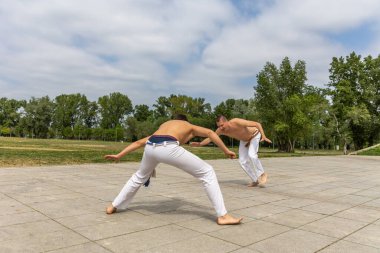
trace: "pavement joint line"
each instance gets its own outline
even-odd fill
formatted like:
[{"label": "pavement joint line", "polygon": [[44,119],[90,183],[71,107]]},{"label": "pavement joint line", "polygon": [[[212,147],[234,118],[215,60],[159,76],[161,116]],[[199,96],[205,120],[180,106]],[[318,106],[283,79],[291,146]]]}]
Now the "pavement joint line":
[{"label": "pavement joint line", "polygon": [[[374,221],[356,230],[345,236],[344,236],[338,240],[330,244],[315,252],[315,253],[319,252],[324,249],[335,243],[339,241],[342,241],[349,236],[371,225],[372,225],[379,220],[380,220],[380,219],[378,219]],[[379,249],[379,248],[367,245],[365,245],[363,246],[372,247],[378,249]],[[356,242],[353,242],[349,241],[349,242],[358,244],[362,245],[364,245]]]},{"label": "pavement joint line", "polygon": [[[25,203],[23,203],[12,197],[5,194],[8,197],[30,208],[36,212],[41,214],[42,215],[46,217],[50,220],[55,222],[65,228],[86,239],[97,244],[103,248],[107,249],[106,248],[92,240],[74,230],[59,222],[55,219],[44,213],[40,211]],[[37,221],[31,221],[33,222],[29,222],[19,223],[21,224],[32,223]],[[76,246],[76,245],[72,245],[68,247]],[[79,245],[84,244],[82,243],[78,244],[77,245]],[[11,226],[10,224],[9,226]],[[67,246],[66,248],[68,248]],[[54,250],[56,250],[55,248]]]},{"label": "pavement joint line", "polygon": [[[285,188],[279,187],[279,189],[283,189],[284,193],[280,191],[273,191],[277,189],[271,187],[280,186],[280,184],[277,184],[270,187],[266,187],[262,192],[261,189],[255,189],[252,191],[252,196],[249,194],[251,191],[247,190],[244,187],[236,186],[237,184],[233,182],[231,183],[221,184],[222,192],[224,187],[225,189],[234,189],[237,188],[237,191],[229,191],[229,193],[233,193],[228,197],[229,199],[236,198],[237,201],[244,201],[244,199],[254,200],[255,196],[260,196],[260,194],[268,194],[269,197],[271,195],[282,195],[284,199],[281,199],[272,197],[269,200],[276,200],[256,205],[239,208],[239,205],[237,206],[239,209],[237,209],[232,212],[236,212],[247,208],[252,208],[252,214],[254,214],[255,206],[265,205],[266,204],[289,207],[288,210],[262,217],[260,219],[248,219],[246,220],[247,223],[254,222],[255,220],[260,220],[269,223],[277,224],[287,228],[287,231],[273,235],[264,239],[248,245],[254,245],[254,244],[266,240],[290,231],[298,230],[298,231],[306,231],[299,228],[310,223],[316,222],[322,219],[329,218],[329,217],[336,217],[347,220],[357,221],[358,222],[363,219],[360,219],[360,216],[355,215],[365,215],[367,209],[380,211],[377,200],[380,200],[378,196],[376,196],[377,191],[373,191],[380,188],[380,182],[378,178],[374,177],[379,174],[376,170],[376,163],[373,162],[369,164],[368,170],[365,170],[369,172],[367,175],[367,180],[361,180],[360,185],[361,188],[351,187],[359,182],[354,182],[354,179],[357,178],[359,175],[355,173],[356,168],[350,167],[347,175],[344,175],[343,172],[346,171],[339,167],[338,163],[331,168],[333,169],[328,171],[332,171],[332,174],[329,173],[307,173],[312,170],[308,169],[306,164],[306,170],[299,172],[302,173],[305,172],[305,179],[303,181],[301,177],[299,181],[288,182],[283,186]],[[301,225],[297,225],[293,227],[289,227],[288,225],[278,224],[276,221],[266,221],[265,218],[280,214],[293,210],[301,210],[306,212],[321,214],[322,217],[319,218]],[[380,218],[377,218],[378,213],[374,211],[374,215],[357,224],[354,221],[352,226],[349,226],[347,228],[361,226],[353,231],[349,228],[348,231],[351,232],[340,238],[328,236],[332,238],[333,241],[327,245],[326,244],[321,244],[320,248],[323,245],[323,248],[316,250],[317,253],[341,241],[347,241],[347,237],[363,229],[365,230],[369,226],[374,226],[370,228],[375,230],[377,234],[378,228],[380,229],[380,224],[375,224],[379,222]],[[161,226],[157,226],[153,228],[146,229],[146,226],[144,225],[142,227],[145,228],[144,230],[134,231],[130,233],[125,233],[127,230],[123,230],[117,231],[119,234],[124,232],[126,236],[126,234],[132,234],[140,231],[148,231],[159,227],[173,225],[180,227],[199,233],[188,238],[192,238],[204,235],[210,237],[213,231],[219,231],[216,229],[209,232],[202,232],[205,231],[202,228],[197,230],[186,227],[186,223],[177,224],[182,220],[190,221],[190,224],[192,219],[181,219],[181,220],[174,219],[172,222],[171,216],[169,216],[178,214],[175,212],[176,210],[168,210],[164,208],[164,211],[156,212],[161,214],[167,213],[169,215],[167,219],[169,223]],[[39,208],[41,212],[22,202],[25,199],[18,197],[19,191],[17,187],[13,190],[13,188],[9,188],[11,191],[8,194],[3,193],[5,197],[9,197],[9,202],[11,199],[18,201],[15,205],[19,205],[17,203],[22,203],[22,205],[32,208],[28,212],[35,211],[40,213],[43,215],[41,219],[45,217],[57,223],[57,219],[60,220],[59,217],[56,218],[52,218],[50,216],[55,216],[55,213],[50,212],[55,210],[54,205],[52,206],[52,209],[43,206],[43,209],[40,208],[37,205],[36,208]],[[310,192],[310,191],[306,191],[302,192],[302,189],[307,189],[309,184],[315,182],[313,179],[319,179],[318,175],[321,176],[321,179],[325,178],[325,179],[329,179],[333,177],[334,181],[323,183],[324,181],[322,179],[320,187],[311,190],[328,187],[330,182],[332,191],[329,193],[328,192],[326,194],[319,194],[321,192],[331,189],[327,188],[323,190],[316,191],[314,194],[318,194],[314,196],[307,196],[301,194],[305,192]],[[157,194],[151,197],[149,192],[147,196],[153,199],[157,196],[168,198],[168,200],[174,199],[182,194],[176,194],[176,192],[172,194],[165,194],[165,192],[170,193],[170,186],[177,187],[177,184],[163,184],[164,181],[157,181],[158,185],[157,189],[163,189],[162,194]],[[91,182],[82,186],[78,191],[75,191],[79,197],[82,196],[87,198],[91,198],[89,201],[91,201],[91,199],[96,200],[97,203],[99,201],[99,203],[107,202],[107,200],[102,200],[107,198],[99,199],[99,195],[89,196],[90,191],[87,191],[87,187],[89,190],[94,189],[91,187]],[[312,208],[315,211],[304,210],[300,208],[304,208],[311,205],[316,205],[321,202],[336,204],[336,207],[333,205],[330,207],[330,205],[327,206],[329,208],[325,210],[323,209],[320,210]],[[111,230],[109,232],[112,232],[112,233],[103,233],[98,240],[90,240],[87,238],[86,242],[81,244],[87,244],[85,247],[90,246],[88,244],[94,243],[101,246],[98,241],[100,240],[105,240],[107,238],[122,236],[123,234],[102,238],[113,233],[112,226],[109,226]],[[27,182],[30,182],[32,187],[40,181],[47,187],[50,185],[46,184],[47,180],[39,180],[38,177],[28,177],[24,179],[27,179],[26,183],[20,186],[21,191],[24,191],[24,186],[28,186]],[[184,200],[188,199],[189,204],[193,204],[188,207],[192,210],[194,210],[191,206],[204,207],[208,205],[203,201],[199,202],[200,199],[197,198],[196,200],[192,198],[193,194],[187,195],[187,196],[192,196],[188,198],[184,198]],[[361,243],[351,242],[357,244],[377,249],[377,245],[378,239],[375,240],[375,244],[369,242],[359,240]],[[232,245],[233,243],[236,247],[240,247],[234,250],[237,250],[248,247],[247,246],[242,246],[229,241],[229,237],[221,236],[223,239],[216,237],[218,240],[222,240]],[[305,205],[303,202],[301,206],[299,206],[300,203],[297,202],[297,199],[311,199],[316,201],[316,203]],[[353,210],[355,216],[341,214],[342,217],[337,216],[337,214],[356,207],[360,208]],[[99,209],[97,204],[87,210],[82,211],[86,213]],[[78,178],[75,178],[77,183],[80,183],[81,177],[85,178],[85,173],[79,173]],[[155,214],[150,212],[144,212],[145,209],[141,210],[141,214],[148,217]],[[296,198],[292,201],[291,199],[290,202],[284,202],[285,206],[277,203],[282,200],[285,200],[290,198]],[[290,185],[298,182],[305,184],[299,184],[299,194],[297,194],[298,189]],[[193,181],[189,181],[186,187],[188,186],[193,186],[196,187]],[[232,175],[224,174],[222,178],[227,179]],[[91,222],[91,219],[87,222],[89,226],[96,224]],[[275,182],[281,182],[281,177],[277,177]],[[63,183],[57,186],[66,186],[71,184],[65,184],[63,180]],[[40,189],[35,189],[36,192],[31,192],[32,194],[39,193]],[[119,185],[118,183],[112,184],[104,182],[104,184],[114,185],[113,186]],[[64,180],[70,180],[70,176],[63,177]],[[69,248],[75,246],[75,245],[65,246],[61,248]],[[363,192],[364,195],[358,195],[360,192],[369,190],[369,192]],[[103,177],[103,173],[97,174],[98,177]],[[331,159],[332,162],[337,161],[338,159],[334,158]],[[47,171],[47,168],[43,168],[42,173]],[[19,201],[10,196],[14,196],[21,200]],[[58,198],[58,201],[65,198],[65,196]],[[24,220],[31,220],[28,215],[25,216],[27,219]],[[342,202],[339,201],[339,198],[345,197],[345,199],[342,199]],[[343,188],[353,188],[355,191],[352,191],[351,189],[343,189]],[[370,202],[374,202],[368,206],[364,206]],[[333,190],[334,188],[342,188],[336,191]],[[19,209],[22,213],[26,208]],[[242,182],[243,179],[239,176],[239,181]],[[268,232],[275,232],[276,230],[268,230]],[[322,215],[321,212],[327,212],[328,214],[324,214]],[[5,186],[4,189],[7,190],[9,186]],[[308,232],[323,235],[324,234],[312,232]],[[285,166],[291,165],[292,163],[285,164]],[[97,177],[96,176],[92,177],[95,181]],[[287,219],[282,219],[286,224]],[[170,245],[170,243],[165,242],[165,245]],[[252,238],[248,242],[258,238]],[[110,252],[110,249],[102,247]],[[176,174],[172,177],[175,178],[178,176]],[[275,174],[276,176],[279,176],[281,173]],[[112,180],[115,181],[116,178],[108,181],[112,182]],[[58,176],[65,175],[58,173]],[[342,223],[345,223],[344,220],[340,220]],[[250,202],[244,204],[251,205]],[[78,215],[83,215],[84,213],[79,213]],[[221,229],[227,229],[229,227],[221,228]],[[316,164],[313,166],[317,168],[318,167]],[[4,173],[5,176],[10,173]],[[73,187],[70,190],[77,189]],[[39,202],[39,198],[36,199],[37,202]],[[133,209],[133,212],[139,213]],[[117,223],[119,219],[114,220]],[[47,214],[41,213],[46,211]],[[343,205],[343,209],[339,210]],[[151,211],[151,209],[147,209],[147,211]],[[177,241],[185,241],[182,239]],[[314,216],[311,214],[311,219]],[[346,163],[348,160],[344,159]],[[102,182],[98,181],[99,183],[103,184]],[[144,199],[139,201],[146,201]],[[77,215],[70,215],[70,216],[77,216]],[[20,229],[24,227],[17,227]],[[257,228],[250,228],[256,230]],[[343,230],[341,232],[347,231],[347,230]],[[82,237],[86,238],[85,236],[81,235]],[[25,175],[24,171],[22,175]],[[180,191],[182,188],[178,188]],[[341,192],[347,192],[342,194]],[[74,197],[73,201],[76,201]],[[124,214],[128,215],[128,212]],[[247,213],[251,215],[251,212]],[[102,219],[100,222],[104,222]],[[63,227],[67,227],[61,224]],[[82,245],[77,243],[76,245]],[[290,205],[286,206],[287,203]],[[352,159],[348,161],[349,163]],[[78,191],[83,191],[83,193]],[[20,195],[27,193],[22,193]],[[251,224],[251,226],[256,224]],[[339,234],[334,236],[339,236]],[[341,176],[341,179],[338,178]],[[174,207],[177,205],[171,206]],[[349,215],[351,212],[348,212]],[[166,219],[166,216],[163,218]],[[107,222],[107,219],[104,221]],[[314,237],[311,235],[311,238]],[[278,240],[284,237],[279,238]],[[297,162],[295,164],[299,164]],[[187,191],[191,193],[191,191]],[[42,200],[46,198],[42,198]],[[26,202],[30,202],[25,200]],[[189,225],[189,227],[193,227]],[[337,239],[337,240],[333,240],[333,239]],[[163,246],[165,250],[165,246]],[[258,250],[258,252],[262,252]],[[31,205],[35,206],[34,204]],[[372,246],[375,245],[376,247]],[[173,211],[174,213],[171,213]]]},{"label": "pavement joint line", "polygon": [[[242,247],[246,247],[269,239],[294,230],[300,230],[308,232],[325,236],[337,239],[330,244],[320,249],[315,252],[316,253],[339,241],[343,240],[350,235],[380,220],[380,218],[360,228],[345,236],[341,238],[338,238],[315,232],[312,232],[307,230],[303,230],[301,227],[329,217],[336,217],[332,215],[340,212],[345,211],[354,207],[360,206],[362,204],[359,204],[343,210],[341,210],[332,214],[326,215],[328,214],[323,214],[321,215],[325,215],[326,216],[320,218],[301,225],[297,227],[290,227],[286,225],[278,223],[271,221],[263,220],[261,219],[265,218],[290,211],[289,210],[282,212],[266,216],[259,219],[256,220],[258,220],[278,225],[284,226],[291,229],[280,233],[266,238],[255,242],[255,243],[250,244]],[[296,208],[291,209],[294,210],[307,211],[307,210]],[[308,211],[309,212],[318,213],[316,214],[320,214],[322,213],[312,212],[314,211]],[[352,219],[342,218],[343,219],[351,220]],[[254,219],[253,221],[249,221],[251,222],[255,221]],[[369,245],[364,245],[367,246]]]}]

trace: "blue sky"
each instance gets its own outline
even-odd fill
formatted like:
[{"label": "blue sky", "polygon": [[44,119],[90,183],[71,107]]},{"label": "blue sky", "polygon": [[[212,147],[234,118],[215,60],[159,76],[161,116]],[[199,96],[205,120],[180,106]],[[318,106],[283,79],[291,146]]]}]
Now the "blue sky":
[{"label": "blue sky", "polygon": [[298,60],[306,60],[309,84],[322,87],[328,82],[328,70],[332,57],[346,56],[353,51],[364,56],[370,55],[377,57],[380,51],[380,1],[376,0],[276,0],[210,0],[206,1],[146,0],[136,1],[114,0],[64,0],[39,0],[23,1],[1,0],[0,8],[0,97],[23,99],[48,95],[52,98],[61,94],[82,93],[94,102],[99,97],[114,92],[126,93],[134,104],[146,104],[151,106],[159,96],[178,94],[204,98],[214,106],[228,98],[252,98],[257,74],[268,61],[278,65],[286,55],[294,63]]}]

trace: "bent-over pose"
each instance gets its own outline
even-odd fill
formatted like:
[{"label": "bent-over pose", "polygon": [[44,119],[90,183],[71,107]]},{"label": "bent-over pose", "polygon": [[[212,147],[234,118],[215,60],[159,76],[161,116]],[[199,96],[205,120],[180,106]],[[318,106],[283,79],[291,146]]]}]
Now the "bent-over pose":
[{"label": "bent-over pose", "polygon": [[[236,139],[240,141],[239,150],[239,162],[242,168],[253,181],[247,186],[252,187],[259,185],[262,186],[266,183],[268,177],[258,157],[259,142],[262,141],[272,142],[265,135],[264,131],[260,123],[253,121],[246,120],[238,118],[235,118],[228,121],[225,116],[221,115],[216,120],[218,128],[215,132],[219,135],[225,135]],[[206,145],[212,141],[209,137],[200,142],[192,142],[190,146],[202,146]]]},{"label": "bent-over pose", "polygon": [[118,209],[126,209],[138,190],[149,178],[158,164],[163,163],[177,167],[190,174],[196,178],[200,179],[211,202],[217,214],[217,221],[218,225],[238,224],[243,218],[235,218],[228,214],[224,204],[224,202],[217,178],[212,166],[179,145],[187,142],[192,138],[196,136],[210,138],[225,154],[231,158],[235,158],[236,154],[228,149],[216,133],[209,129],[193,125],[188,122],[186,116],[182,115],[180,120],[170,120],[162,124],[159,128],[153,135],[134,142],[128,146],[117,155],[106,155],[105,158],[111,160],[118,160],[125,155],[145,145],[143,157],[138,171],[131,177],[111,204],[106,210],[107,214],[112,214]]}]

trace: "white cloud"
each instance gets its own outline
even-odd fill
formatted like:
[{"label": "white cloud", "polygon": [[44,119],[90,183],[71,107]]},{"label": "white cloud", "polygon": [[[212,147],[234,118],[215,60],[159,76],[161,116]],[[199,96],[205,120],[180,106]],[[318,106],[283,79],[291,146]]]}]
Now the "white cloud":
[{"label": "white cloud", "polygon": [[[126,93],[135,104],[145,103],[151,106],[159,96],[167,96],[174,93],[205,97],[207,102],[218,103],[229,97],[248,98],[253,94],[252,85],[248,87],[239,84],[241,79],[252,78],[261,70],[266,62],[270,61],[278,65],[286,55],[293,61],[306,60],[309,82],[315,85],[323,85],[328,79],[328,68],[332,57],[344,55],[351,51],[338,41],[331,40],[329,35],[342,33],[367,24],[373,25],[375,33],[380,34],[378,16],[380,5],[376,0],[351,1],[298,1],[294,0],[274,1],[251,1],[241,0],[239,7],[226,0],[195,1],[163,0],[124,1],[120,0],[53,1],[16,1],[6,0],[0,2],[0,97],[21,98],[39,97],[47,95],[51,97],[64,93],[83,93],[93,100],[115,91]],[[380,37],[362,50],[374,53],[379,51]]]},{"label": "white cloud", "polygon": [[[236,86],[240,79],[249,76],[255,76],[263,67],[267,60],[278,65],[286,55],[294,62],[298,60],[306,60],[309,83],[320,87],[328,82],[328,70],[332,57],[346,55],[353,50],[333,40],[329,40],[329,34],[339,34],[369,22],[379,22],[378,16],[380,5],[379,1],[364,1],[360,3],[356,1],[300,1],[290,0],[288,1],[277,1],[273,5],[263,7],[263,12],[249,20],[242,20],[242,22],[225,27],[219,36],[208,45],[204,52],[202,60],[204,68],[196,68],[194,74],[186,73],[183,79],[188,80],[188,76],[196,75],[206,80],[197,80],[200,88],[209,78],[209,70],[219,73],[218,77],[231,76],[219,82],[220,86],[228,88]],[[242,97],[248,91],[241,91]],[[216,89],[212,85],[209,90]]]}]

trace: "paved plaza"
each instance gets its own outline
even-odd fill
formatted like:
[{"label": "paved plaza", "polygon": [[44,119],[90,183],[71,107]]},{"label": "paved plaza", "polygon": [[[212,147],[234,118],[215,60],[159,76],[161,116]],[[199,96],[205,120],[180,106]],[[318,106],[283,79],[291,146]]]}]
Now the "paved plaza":
[{"label": "paved plaza", "polygon": [[233,215],[244,217],[242,225],[220,226],[216,224],[214,212],[200,182],[178,169],[160,164],[157,170],[157,178],[152,179],[150,187],[140,189],[128,210],[111,215],[105,215],[105,208],[119,192],[126,181],[137,169],[138,163],[98,164],[24,168],[0,168],[0,252],[47,252],[64,253],[88,252],[92,253],[121,252],[172,252],[217,253],[232,252],[236,253],[309,252],[361,252],[365,253],[380,252],[380,157],[346,156],[283,158],[265,158],[261,160],[270,177],[266,188],[249,188],[245,186],[249,181],[236,160],[213,160],[208,162],[213,165],[218,177],[228,211]]}]

